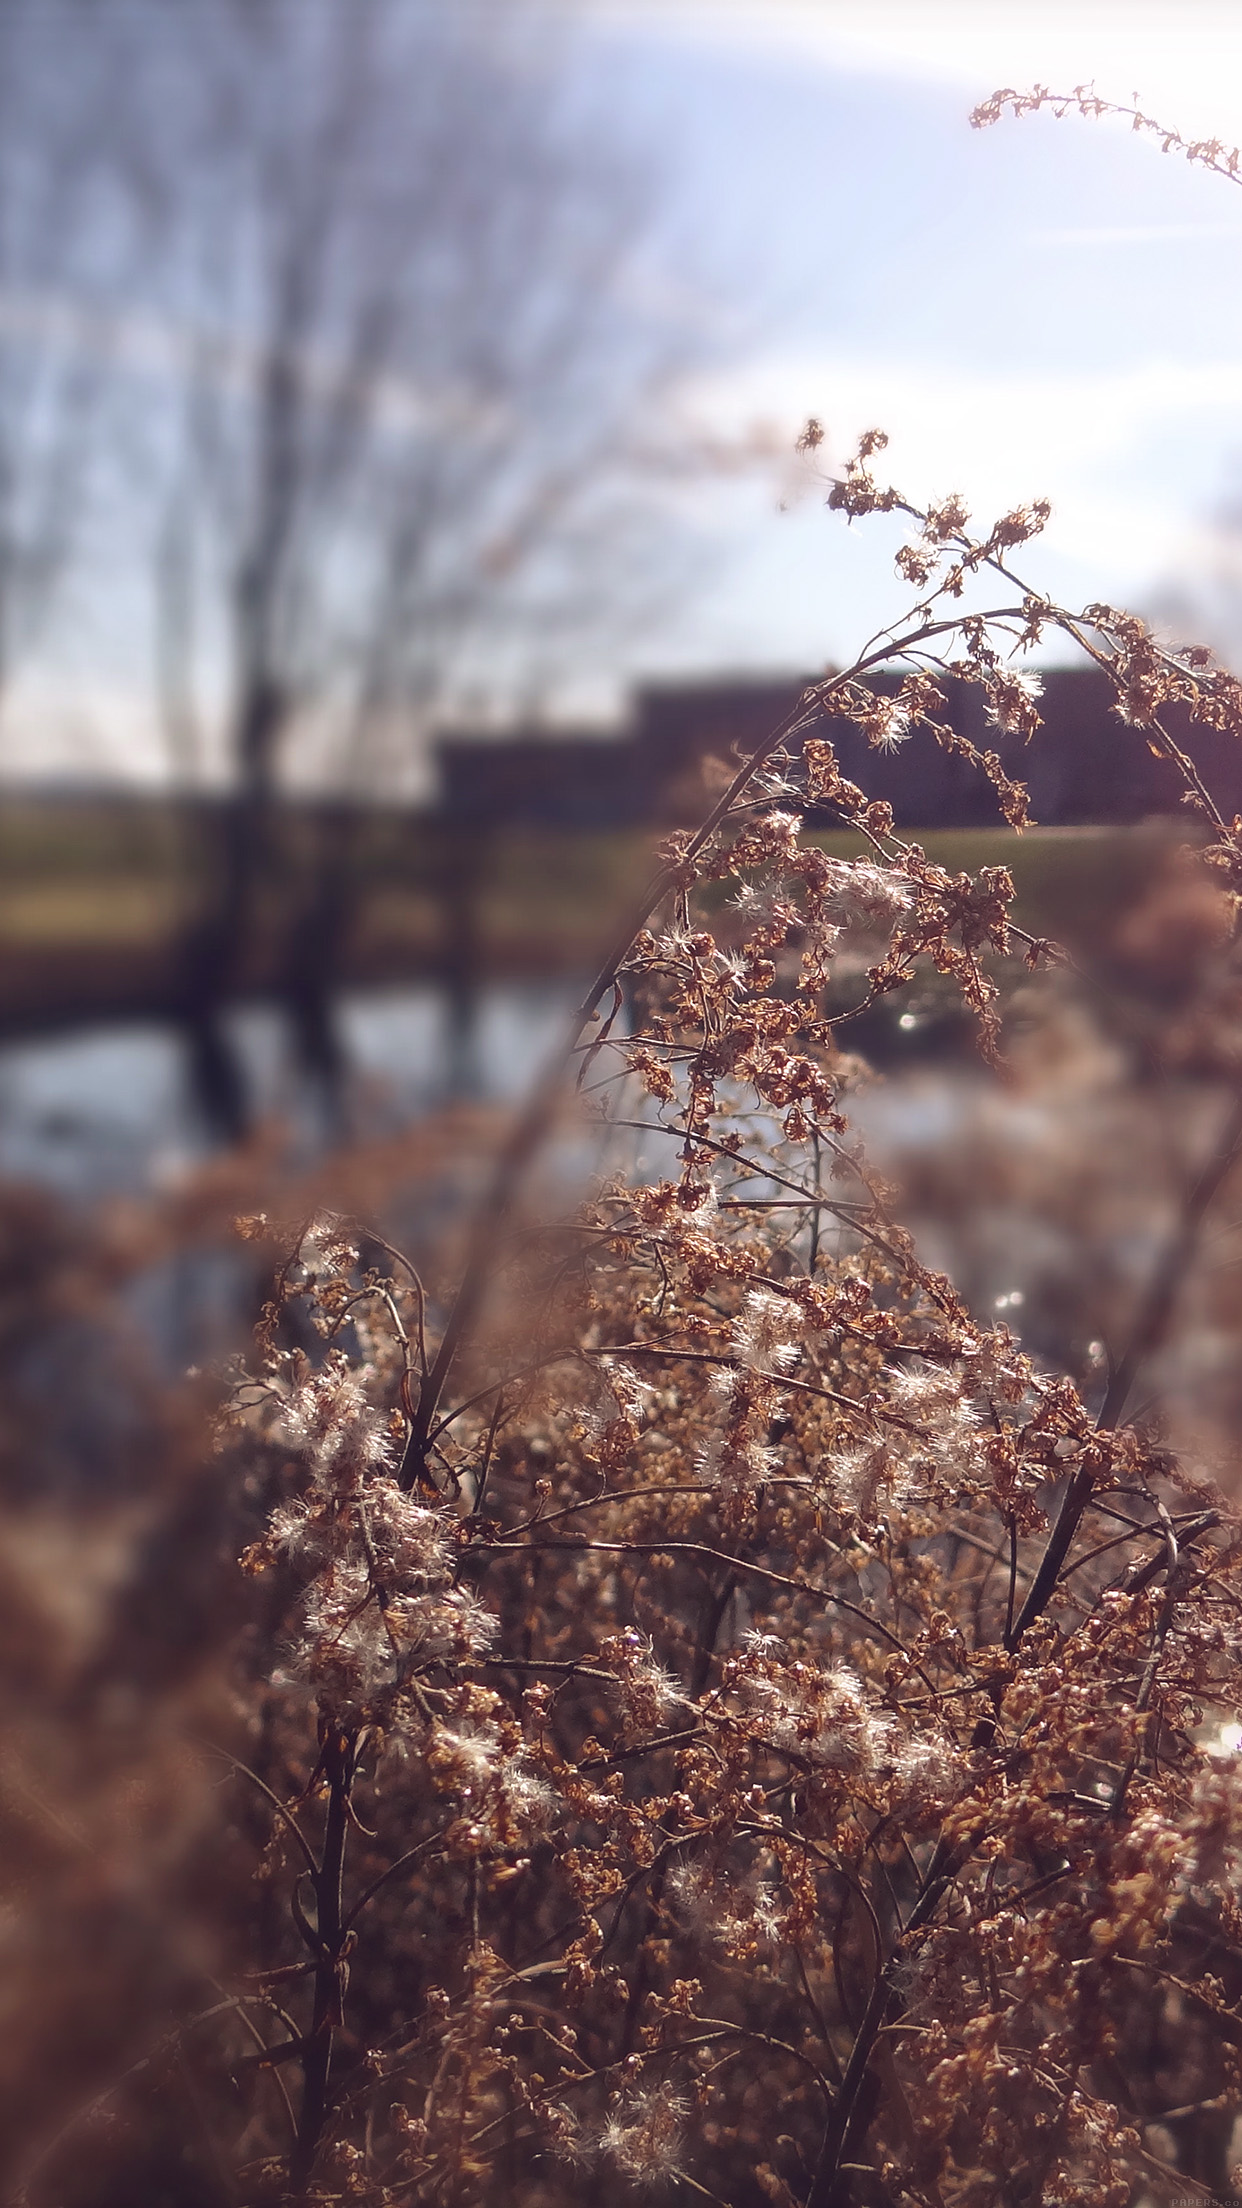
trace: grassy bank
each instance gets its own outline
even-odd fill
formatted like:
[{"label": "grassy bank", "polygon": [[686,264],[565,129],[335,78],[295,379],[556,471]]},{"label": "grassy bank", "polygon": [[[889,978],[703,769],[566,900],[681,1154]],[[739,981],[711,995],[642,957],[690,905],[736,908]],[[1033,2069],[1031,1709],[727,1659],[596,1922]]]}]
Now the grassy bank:
[{"label": "grassy bank", "polygon": [[[584,968],[615,929],[652,865],[653,837],[635,832],[449,831],[423,816],[393,814],[363,823],[351,859],[350,916],[341,947],[340,972],[353,985],[393,983],[469,968],[485,975],[525,975]],[[176,995],[178,938],[198,907],[207,881],[203,840],[170,806],[25,799],[0,807],[0,1029],[10,1033],[89,1018],[163,1013]],[[1105,937],[1157,869],[1176,832],[1168,823],[1143,828],[1035,829],[1020,838],[1005,830],[932,831],[919,838],[931,857],[952,870],[1010,865],[1017,888],[1016,918],[1030,931],[1089,946]],[[252,945],[247,982],[255,991],[274,985],[282,946],[298,923],[314,873],[317,822],[310,812],[292,815]],[[850,835],[823,834],[815,839],[841,856],[859,849]]]}]

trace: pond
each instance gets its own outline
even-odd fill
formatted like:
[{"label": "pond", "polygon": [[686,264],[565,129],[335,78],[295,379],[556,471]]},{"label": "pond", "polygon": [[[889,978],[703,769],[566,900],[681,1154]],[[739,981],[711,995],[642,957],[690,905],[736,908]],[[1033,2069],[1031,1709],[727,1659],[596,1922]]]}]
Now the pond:
[{"label": "pond", "polygon": [[[960,1049],[898,1057],[846,1107],[874,1166],[901,1186],[896,1210],[914,1230],[924,1260],[954,1278],[978,1318],[1005,1317],[1040,1359],[1072,1371],[1087,1390],[1128,1321],[1199,1162],[1210,1150],[1224,1100],[1213,1082],[1137,1083],[1119,1055],[1088,1030],[1057,1042],[1050,1022],[1039,1049],[1005,1084]],[[151,1024],[96,1028],[0,1049],[0,1181],[23,1202],[48,1201],[83,1219],[100,1205],[152,1217],[176,1207],[213,1151],[194,1106],[181,1039],[167,1027]],[[349,1068],[348,1128],[356,1143],[402,1135],[452,1100],[504,1103],[521,1097],[563,1031],[582,984],[562,978],[482,986],[463,1019],[461,1002],[435,984],[349,994],[338,1008]],[[252,1259],[228,1234],[230,1181],[213,1232],[190,1231],[114,1273],[114,1309],[165,1373],[228,1356],[243,1343],[261,1300]],[[324,1162],[329,1201],[385,1218],[385,1230],[417,1250],[425,1228],[448,1217],[477,1187],[477,1171],[448,1153],[389,1209],[392,1186],[373,1182],[364,1196],[332,1195],[332,1142],[287,1048],[285,1025],[273,1007],[239,1008],[232,1023],[263,1116],[281,1130],[284,1167],[296,1174]],[[1154,1371],[1162,1394],[1221,1398],[1222,1376],[1237,1374],[1234,1248],[1227,1242],[1182,1302],[1181,1339],[1168,1371]],[[27,1257],[14,1245],[15,1281],[28,1274],[51,1215],[33,1210],[23,1230],[19,1202],[11,1235],[26,1235]],[[233,1196],[232,1210],[267,1205],[259,1180]],[[648,1145],[635,1144],[638,1171],[664,1170]],[[577,1181],[588,1162],[567,1153],[559,1162]]]},{"label": "pond", "polygon": [[[166,1023],[104,1025],[0,1048],[0,1178],[38,1184],[70,1200],[160,1190],[178,1179],[213,1148],[191,1096],[182,1041]],[[349,1064],[351,1129],[359,1135],[389,1134],[454,1096],[505,1103],[521,1095],[560,1032],[576,997],[572,984],[559,980],[482,987],[466,1021],[449,993],[431,984],[344,996],[337,1017]],[[307,1159],[325,1146],[321,1115],[292,1061],[277,1010],[260,1005],[236,1009],[230,1023],[261,1116],[287,1128],[291,1155]]]},{"label": "pond", "polygon": [[[977,1307],[1065,1304],[1065,1271],[1074,1272],[1076,1219],[1056,1198],[1058,1157],[1100,1147],[1102,1168],[1120,1140],[1131,1161],[1150,1146],[1173,1101],[1136,1097],[1114,1073],[1101,1081],[1099,1071],[1005,1086],[968,1053],[952,1049],[896,1061],[846,1107],[875,1167],[904,1184],[906,1210],[929,1260],[953,1274]],[[194,1104],[181,1037],[169,1026],[155,1023],[95,1027],[0,1048],[0,1181],[42,1190],[74,1208],[112,1197],[160,1198],[186,1183],[215,1147]],[[553,1048],[582,992],[581,980],[498,982],[475,991],[464,1014],[461,999],[434,983],[348,994],[336,1014],[348,1064],[348,1134],[357,1141],[397,1135],[451,1101],[509,1104],[523,1095]],[[230,1022],[261,1120],[280,1129],[285,1166],[295,1171],[328,1156],[341,1129],[328,1130],[288,1046],[286,1025],[274,1006],[236,1008]],[[1136,1201],[1105,1239],[1138,1241],[1120,1262],[1130,1278],[1149,1261],[1154,1219],[1162,1212],[1140,1174]],[[1201,1088],[1193,1097],[1190,1118],[1198,1123],[1206,1104]],[[904,1014],[892,1032],[899,1041],[909,1019]]]}]

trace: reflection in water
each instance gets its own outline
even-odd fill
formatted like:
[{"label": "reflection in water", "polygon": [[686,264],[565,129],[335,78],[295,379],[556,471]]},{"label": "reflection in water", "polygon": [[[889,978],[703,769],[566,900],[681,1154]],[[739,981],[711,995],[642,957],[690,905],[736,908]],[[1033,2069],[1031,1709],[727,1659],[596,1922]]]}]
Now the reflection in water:
[{"label": "reflection in water", "polygon": [[329,1162],[336,1126],[297,1071],[285,1022],[272,1007],[247,1007],[232,1014],[231,1029],[260,1115],[278,1139],[206,1173],[218,1153],[195,1106],[184,1041],[171,1027],[150,1023],[102,1027],[0,1049],[0,1446],[0,1485],[15,1493],[121,1492],[137,1466],[160,1455],[160,1387],[191,1369],[217,1372],[246,1345],[270,1285],[272,1257],[237,1240],[233,1215],[281,1205],[291,1184],[304,1190],[324,1160],[333,1200],[383,1220],[385,1231],[418,1248],[456,1215],[476,1180],[468,1134],[450,1135],[403,1156],[403,1138],[447,1103],[502,1103],[522,1094],[563,1030],[575,991],[562,981],[480,988],[468,1023],[435,986],[350,994],[338,1009],[349,1064],[348,1123],[355,1157],[388,1158],[346,1185]]},{"label": "reflection in water", "polygon": [[[103,1027],[0,1049],[0,1178],[36,1183],[76,1200],[166,1186],[211,1149],[191,1097],[181,1041],[171,1029],[154,1023]],[[501,1102],[522,1094],[562,1027],[574,999],[573,985],[558,981],[482,988],[468,1023],[445,993],[431,986],[346,995],[339,1020],[352,1069],[350,1114],[354,1134],[390,1134],[451,1097]],[[309,1158],[323,1145],[319,1115],[288,1054],[284,1024],[274,1009],[257,1005],[235,1011],[230,1024],[262,1117],[287,1127],[292,1154]]]},{"label": "reflection in water", "polygon": [[[438,1111],[447,1103],[502,1103],[522,1095],[562,1033],[577,990],[565,979],[480,989],[469,1023],[434,985],[349,995],[339,1013],[349,1057],[349,1150],[335,1151],[288,1051],[287,1030],[275,1010],[255,1007],[234,1014],[235,1033],[275,1142],[204,1175],[212,1147],[195,1115],[179,1037],[154,1025],[99,1030],[0,1050],[0,1238],[11,1251],[15,1311],[28,1307],[37,1265],[65,1264],[64,1313],[48,1336],[65,1352],[64,1326],[82,1327],[81,1265],[86,1263],[114,1332],[101,1368],[116,1374],[118,1324],[131,1361],[170,1374],[217,1363],[243,1347],[270,1279],[270,1255],[259,1262],[230,1232],[233,1214],[292,1202],[334,1204],[382,1222],[383,1232],[419,1255],[453,1224],[480,1184],[467,1121]],[[1008,1083],[956,1051],[896,1069],[848,1098],[849,1117],[927,1263],[951,1276],[978,1317],[1014,1323],[1038,1361],[1071,1374],[1094,1403],[1202,1159],[1210,1154],[1225,1101],[1218,1081],[1137,1079],[1124,1054],[1083,1030],[1058,1049],[1052,1008],[1033,1047],[1018,1049]],[[1235,1432],[1242,1413],[1242,1373],[1235,1350],[1242,1319],[1242,1266],[1223,1220],[1182,1295],[1171,1340],[1148,1364],[1148,1383],[1174,1431],[1190,1418],[1216,1438]],[[556,1149],[553,1209],[591,1174],[593,1153],[566,1135]],[[621,1163],[644,1178],[670,1170],[664,1142],[633,1130]],[[27,1394],[38,1396],[35,1330],[18,1320],[14,1344]],[[87,1446],[66,1439],[60,1455],[102,1478],[97,1417]],[[70,1357],[82,1401],[89,1358],[79,1343]]]},{"label": "reflection in water", "polygon": [[[1199,1160],[1210,1152],[1222,1100],[1213,1082],[1137,1083],[1121,1057],[1096,1042],[1057,1056],[1047,1034],[1011,1083],[999,1082],[972,1058],[951,1052],[868,1083],[848,1101],[849,1116],[876,1169],[901,1187],[898,1205],[926,1262],[952,1276],[979,1317],[1011,1319],[1037,1358],[1071,1372],[1090,1396],[1147,1280]],[[195,1114],[180,1040],[170,1029],[135,1024],[0,1050],[0,1180],[78,1207],[99,1198],[148,1196],[175,1204],[212,1148]],[[523,1094],[560,1035],[578,991],[565,979],[489,985],[474,996],[472,1017],[435,985],[350,994],[339,1008],[350,1068],[348,1122],[355,1145],[406,1135],[448,1102],[506,1102]],[[195,1229],[134,1265],[119,1296],[134,1335],[168,1372],[241,1346],[253,1316],[254,1284],[238,1245]],[[266,1123],[280,1131],[281,1171],[313,1170],[333,1145],[288,1049],[286,1028],[274,1008],[236,1011],[233,1028]],[[1183,1295],[1183,1337],[1153,1375],[1167,1404],[1192,1381],[1201,1408],[1220,1395],[1221,1366],[1236,1369],[1234,1316],[1216,1308],[1238,1274],[1232,1246]],[[371,1185],[363,1209],[385,1214],[388,1232],[422,1241],[455,1213],[465,1185],[446,1157],[421,1174],[410,1204],[388,1220],[397,1187]],[[660,1144],[635,1138],[629,1166],[641,1175],[668,1170]],[[565,1180],[580,1183],[591,1163],[571,1145],[557,1154]],[[236,1208],[267,1201],[261,1179]]]}]

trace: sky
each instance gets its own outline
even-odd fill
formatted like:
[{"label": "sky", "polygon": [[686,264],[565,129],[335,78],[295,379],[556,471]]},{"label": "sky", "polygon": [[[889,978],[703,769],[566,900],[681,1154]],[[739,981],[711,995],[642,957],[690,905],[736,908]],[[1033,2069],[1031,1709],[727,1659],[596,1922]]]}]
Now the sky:
[{"label": "sky", "polygon": [[[1000,85],[1093,88],[1190,132],[1242,139],[1242,8],[1202,3],[1057,6],[1054,0],[852,0],[699,0],[580,0],[568,9],[619,116],[659,150],[668,251],[698,278],[720,315],[720,355],[687,388],[686,407],[730,436],[760,428],[785,449],[808,414],[821,417],[838,454],[872,423],[889,432],[888,476],[916,496],[960,490],[980,521],[1027,497],[1051,498],[1054,519],[1026,566],[1034,583],[1072,601],[1104,598],[1221,622],[1210,573],[1228,555],[1213,518],[1242,484],[1242,188],[1169,155],[1124,124],[1042,114],[973,132],[969,111]],[[699,585],[637,652],[653,670],[710,666],[812,668],[843,657],[901,608],[890,536],[825,513],[822,490],[761,472],[728,490],[697,494],[705,551]]]},{"label": "sky", "polygon": [[[1048,497],[1053,520],[1024,560],[1032,584],[1071,604],[1105,598],[1221,645],[1242,667],[1242,527],[1219,527],[1223,510],[1242,511],[1242,187],[1188,165],[1120,122],[1039,114],[974,132],[970,110],[1001,85],[1093,88],[1190,132],[1242,141],[1242,0],[788,0],[426,0],[430,6],[523,13],[580,74],[584,97],[650,176],[651,236],[635,265],[697,361],[676,392],[675,422],[686,436],[775,455],[724,479],[671,476],[662,489],[670,540],[685,531],[689,550],[660,604],[596,660],[589,681],[549,697],[557,718],[616,716],[634,680],[687,673],[806,672],[845,662],[907,602],[891,561],[899,538],[891,524],[845,524],[791,454],[798,428],[814,414],[839,458],[870,425],[888,431],[887,475],[915,499],[959,491],[981,525],[1017,502]],[[25,691],[26,770],[166,772],[167,752],[150,696],[138,699],[131,667],[93,668]]]}]

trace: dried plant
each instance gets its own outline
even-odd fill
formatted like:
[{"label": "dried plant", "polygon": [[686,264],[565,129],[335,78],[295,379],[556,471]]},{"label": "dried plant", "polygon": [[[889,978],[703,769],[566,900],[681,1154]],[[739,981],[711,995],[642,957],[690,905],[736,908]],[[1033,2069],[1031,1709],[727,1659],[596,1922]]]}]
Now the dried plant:
[{"label": "dried plant", "polygon": [[[996,730],[1039,740],[1035,646],[1062,639],[1107,672],[1134,737],[1177,765],[1231,936],[1242,897],[1242,834],[1196,765],[1195,729],[1242,731],[1242,687],[1204,654],[1167,651],[1139,620],[1101,604],[1071,613],[1019,576],[1014,559],[1047,518],[1039,502],[974,532],[960,499],[921,509],[880,479],[876,432],[828,480],[828,503],[851,520],[899,513],[911,526],[896,566],[917,596],[906,618],[820,684],[738,769],[696,833],[679,833],[502,1152],[457,1266],[424,1277],[367,1231],[324,1215],[298,1233],[236,1402],[233,1458],[260,1523],[246,1556],[257,1604],[239,1663],[228,1992],[177,2041],[201,2131],[196,2199],[566,2204],[583,2196],[870,2208],[1209,2198],[1226,2188],[1242,2048],[1242,1782],[1230,1728],[1242,1704],[1242,1521],[1225,1495],[1135,1410],[1137,1383],[1165,1337],[1205,1219],[1242,1151],[1242,1086],[1233,1089],[1101,1383],[1045,1369],[923,1261],[849,1120],[860,1069],[831,980],[857,966],[868,1004],[930,968],[959,989],[995,1064],[1003,988],[1051,953],[1012,925],[1007,871],[947,872],[839,771],[833,724],[855,722],[883,749],[924,730],[991,780],[1005,821],[1025,823],[1022,785],[945,717],[945,678],[976,685]],[[597,1147],[593,1193],[568,1216],[554,1170],[587,1116]],[[856,833],[857,856],[831,857],[814,832],[830,820]]]}]

